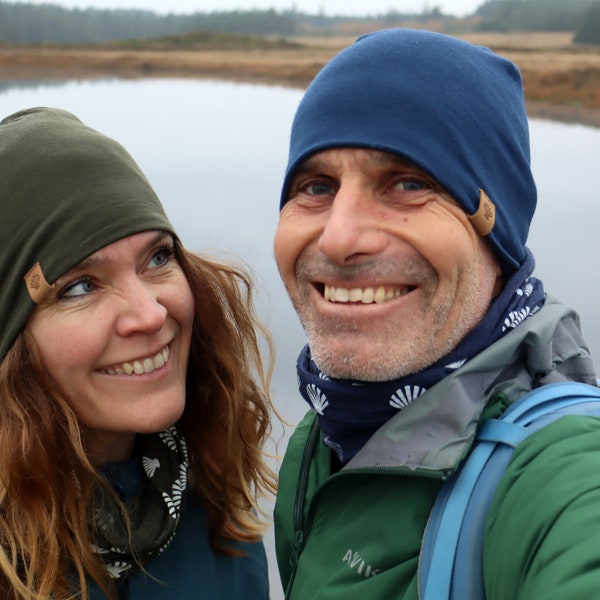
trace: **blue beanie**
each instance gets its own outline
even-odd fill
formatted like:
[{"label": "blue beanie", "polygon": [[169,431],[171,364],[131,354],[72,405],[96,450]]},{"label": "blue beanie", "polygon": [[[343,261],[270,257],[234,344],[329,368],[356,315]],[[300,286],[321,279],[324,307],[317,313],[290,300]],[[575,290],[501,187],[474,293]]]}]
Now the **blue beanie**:
[{"label": "blue beanie", "polygon": [[410,160],[434,178],[471,215],[485,213],[490,223],[489,228],[474,226],[483,235],[487,235],[506,273],[511,273],[523,263],[529,226],[535,209],[537,193],[530,167],[529,134],[520,73],[514,64],[487,49],[441,34],[421,30],[389,29],[364,35],[330,61],[313,80],[299,106],[292,125],[289,157],[281,197],[281,208],[287,202],[289,188],[295,169],[312,154],[333,147],[362,147],[390,152]]}]

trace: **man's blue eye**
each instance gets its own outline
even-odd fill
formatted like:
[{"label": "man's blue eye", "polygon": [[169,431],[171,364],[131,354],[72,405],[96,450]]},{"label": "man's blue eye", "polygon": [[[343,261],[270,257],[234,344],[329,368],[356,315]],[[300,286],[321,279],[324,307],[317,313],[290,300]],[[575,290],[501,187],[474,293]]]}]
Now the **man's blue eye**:
[{"label": "man's blue eye", "polygon": [[326,195],[332,193],[332,189],[330,185],[325,183],[320,182],[318,183],[314,183],[309,185],[305,188],[308,193],[312,195]]},{"label": "man's blue eye", "polygon": [[422,182],[417,180],[404,180],[399,183],[399,186],[401,186],[403,191],[419,191],[425,189],[426,185]]}]

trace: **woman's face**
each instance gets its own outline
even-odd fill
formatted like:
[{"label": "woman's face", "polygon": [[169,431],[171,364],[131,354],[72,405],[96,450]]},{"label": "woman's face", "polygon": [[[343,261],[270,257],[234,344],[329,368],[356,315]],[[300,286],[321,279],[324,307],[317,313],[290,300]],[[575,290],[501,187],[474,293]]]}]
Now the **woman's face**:
[{"label": "woman's face", "polygon": [[187,280],[175,257],[172,236],[164,232],[149,231],[127,237],[102,248],[58,279],[48,301],[36,307],[26,326],[37,346],[43,365],[76,413],[85,431],[91,458],[97,465],[129,457],[136,433],[158,432],[175,423],[184,411],[186,392],[186,375],[194,314],[193,296]]}]

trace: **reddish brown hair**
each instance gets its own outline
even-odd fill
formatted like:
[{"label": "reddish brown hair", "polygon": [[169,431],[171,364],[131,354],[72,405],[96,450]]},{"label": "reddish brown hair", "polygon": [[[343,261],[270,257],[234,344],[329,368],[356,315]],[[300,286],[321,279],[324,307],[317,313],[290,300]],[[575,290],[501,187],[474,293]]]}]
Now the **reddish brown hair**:
[{"label": "reddish brown hair", "polygon": [[[0,365],[0,596],[7,600],[46,600],[50,597],[65,598],[80,592],[83,599],[87,598],[85,578],[93,579],[111,597],[111,579],[92,547],[93,532],[89,517],[97,485],[106,485],[86,454],[84,436],[77,417],[44,370],[33,342],[25,329],[19,336]],[[212,547],[224,553],[235,554],[227,540],[258,540],[264,529],[258,504],[261,495],[275,492],[275,476],[263,459],[263,445],[270,433],[271,403],[269,393],[270,369],[265,368],[260,351],[267,351],[271,365],[272,347],[270,336],[256,317],[253,306],[251,277],[244,269],[189,253],[176,242],[176,255],[193,291],[196,312],[190,354],[186,408],[178,426],[188,442],[192,491],[201,501],[209,515]]]}]

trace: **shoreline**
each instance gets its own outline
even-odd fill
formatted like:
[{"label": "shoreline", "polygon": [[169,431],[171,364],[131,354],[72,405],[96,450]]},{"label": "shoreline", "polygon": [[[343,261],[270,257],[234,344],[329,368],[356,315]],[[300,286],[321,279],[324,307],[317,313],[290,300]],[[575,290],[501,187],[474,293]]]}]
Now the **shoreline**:
[{"label": "shoreline", "polygon": [[[351,42],[352,38],[314,39],[302,38],[295,48],[269,48],[242,50],[204,49],[193,48],[180,50],[144,48],[132,49],[125,46],[36,46],[0,45],[0,82],[44,80],[86,80],[110,77],[127,79],[148,78],[208,78],[289,87],[304,89],[326,62]],[[522,72],[528,113],[532,117],[600,127],[600,47],[574,47],[568,34],[499,34],[462,36],[467,40],[484,45],[515,62]]]}]

